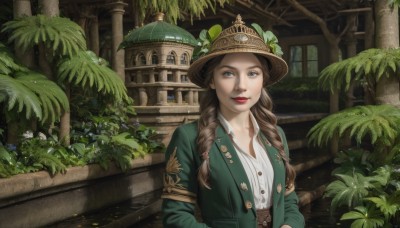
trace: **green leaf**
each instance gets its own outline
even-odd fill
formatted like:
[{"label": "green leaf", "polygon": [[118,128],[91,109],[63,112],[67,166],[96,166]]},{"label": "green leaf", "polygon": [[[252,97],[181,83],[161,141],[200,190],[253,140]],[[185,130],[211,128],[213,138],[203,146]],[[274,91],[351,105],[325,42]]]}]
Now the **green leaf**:
[{"label": "green leaf", "polygon": [[222,31],[222,26],[218,24],[215,25],[214,25],[209,29],[207,33],[210,39],[209,38],[210,42],[211,44],[219,35]]}]

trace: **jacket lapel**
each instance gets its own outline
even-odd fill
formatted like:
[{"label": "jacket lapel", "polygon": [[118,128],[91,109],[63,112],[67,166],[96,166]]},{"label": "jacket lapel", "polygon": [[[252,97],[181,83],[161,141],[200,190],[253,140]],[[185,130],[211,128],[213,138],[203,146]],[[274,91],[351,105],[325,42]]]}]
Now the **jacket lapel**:
[{"label": "jacket lapel", "polygon": [[233,178],[242,198],[244,208],[247,210],[252,210],[255,216],[256,214],[254,200],[250,183],[248,179],[245,171],[229,136],[220,126],[217,129],[217,131],[215,143],[219,150],[220,154],[224,163],[228,168],[232,177]]},{"label": "jacket lapel", "polygon": [[285,191],[285,183],[281,183],[282,180],[285,180],[285,169],[284,164],[278,150],[269,143],[264,135],[260,133],[263,144],[266,150],[273,168],[274,172],[274,178],[272,190],[273,191],[272,195],[273,201],[273,208],[277,207],[279,197],[281,193]]}]

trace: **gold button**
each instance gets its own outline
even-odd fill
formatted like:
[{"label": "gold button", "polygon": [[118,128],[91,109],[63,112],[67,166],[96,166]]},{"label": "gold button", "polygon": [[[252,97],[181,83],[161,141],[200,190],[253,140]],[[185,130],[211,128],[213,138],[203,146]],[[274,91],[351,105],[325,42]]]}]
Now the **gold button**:
[{"label": "gold button", "polygon": [[277,192],[280,193],[281,193],[282,189],[282,185],[280,184],[278,184],[277,187]]},{"label": "gold button", "polygon": [[242,190],[245,191],[249,190],[248,189],[247,184],[243,182],[240,184]]},{"label": "gold button", "polygon": [[259,170],[258,175],[261,176],[262,174],[261,170],[260,172]]},{"label": "gold button", "polygon": [[245,205],[247,209],[251,209],[252,207],[252,203],[250,201],[246,201],[245,204]]},{"label": "gold button", "polygon": [[226,154],[225,152],[225,157],[229,159],[233,158],[232,157],[232,156],[228,151]]},{"label": "gold button", "polygon": [[227,147],[224,145],[221,146],[221,151],[224,153],[228,151]]},{"label": "gold button", "polygon": [[267,227],[268,224],[267,221],[264,220],[262,224],[263,227]]},{"label": "gold button", "polygon": [[234,160],[229,160],[229,164],[230,162],[232,165],[233,161]]},{"label": "gold button", "polygon": [[264,194],[265,192],[265,190],[261,190],[261,194]]}]

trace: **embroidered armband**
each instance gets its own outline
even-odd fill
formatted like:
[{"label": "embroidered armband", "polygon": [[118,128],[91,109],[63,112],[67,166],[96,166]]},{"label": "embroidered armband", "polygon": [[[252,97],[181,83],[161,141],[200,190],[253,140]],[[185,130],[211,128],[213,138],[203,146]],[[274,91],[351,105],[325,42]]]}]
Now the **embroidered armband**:
[{"label": "embroidered armband", "polygon": [[182,170],[181,165],[177,159],[176,154],[177,148],[175,147],[174,151],[171,155],[166,165],[166,172],[163,180],[164,184],[163,192],[161,198],[191,203],[196,204],[196,194],[189,191],[180,183],[181,181],[179,174]]}]

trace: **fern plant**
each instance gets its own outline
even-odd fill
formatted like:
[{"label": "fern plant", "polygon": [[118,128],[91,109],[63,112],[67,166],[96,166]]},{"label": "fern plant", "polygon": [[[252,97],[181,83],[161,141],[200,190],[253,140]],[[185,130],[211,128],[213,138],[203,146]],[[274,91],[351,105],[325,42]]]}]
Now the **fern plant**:
[{"label": "fern plant", "polygon": [[322,70],[320,74],[319,83],[322,88],[329,90],[332,92],[338,89],[348,90],[350,86],[350,82],[353,80],[366,82],[370,90],[374,90],[375,83],[380,80],[381,77],[388,77],[392,76],[397,77],[400,75],[400,68],[399,64],[400,58],[400,48],[395,49],[369,49],[361,52],[355,56],[332,64]]},{"label": "fern plant", "polygon": [[48,47],[57,55],[74,56],[79,50],[86,50],[86,42],[84,37],[84,33],[81,27],[67,18],[59,17],[48,17],[40,14],[35,16],[21,17],[5,23],[2,32],[10,33],[9,42],[15,42],[15,45],[25,51],[43,42],[47,48]]},{"label": "fern plant", "polygon": [[311,129],[308,134],[310,145],[324,146],[334,137],[354,139],[355,145],[340,152],[334,161],[340,165],[333,173],[337,179],[327,186],[325,197],[332,197],[331,206],[332,210],[346,205],[350,211],[342,215],[342,220],[354,220],[351,227],[381,227],[399,223],[400,217],[399,195],[400,187],[400,177],[398,169],[400,165],[400,109],[389,105],[381,105],[377,106],[369,105],[349,108],[324,118]]},{"label": "fern plant", "polygon": [[17,114],[21,114],[27,119],[36,118],[44,122],[54,123],[59,118],[62,110],[69,110],[69,102],[63,90],[55,83],[46,78],[45,76],[36,72],[32,71],[27,68],[16,63],[14,58],[6,47],[0,43],[0,103],[5,102],[5,109],[4,113],[8,120],[15,117]]},{"label": "fern plant", "polygon": [[326,145],[333,137],[338,136],[339,138],[348,137],[354,137],[359,145],[368,135],[370,138],[370,143],[373,145],[391,146],[398,139],[400,131],[400,109],[397,108],[390,105],[369,105],[367,106],[359,106],[347,109],[330,115],[322,120],[313,127],[312,127],[307,136],[309,139],[309,143],[313,145],[322,146]]}]

